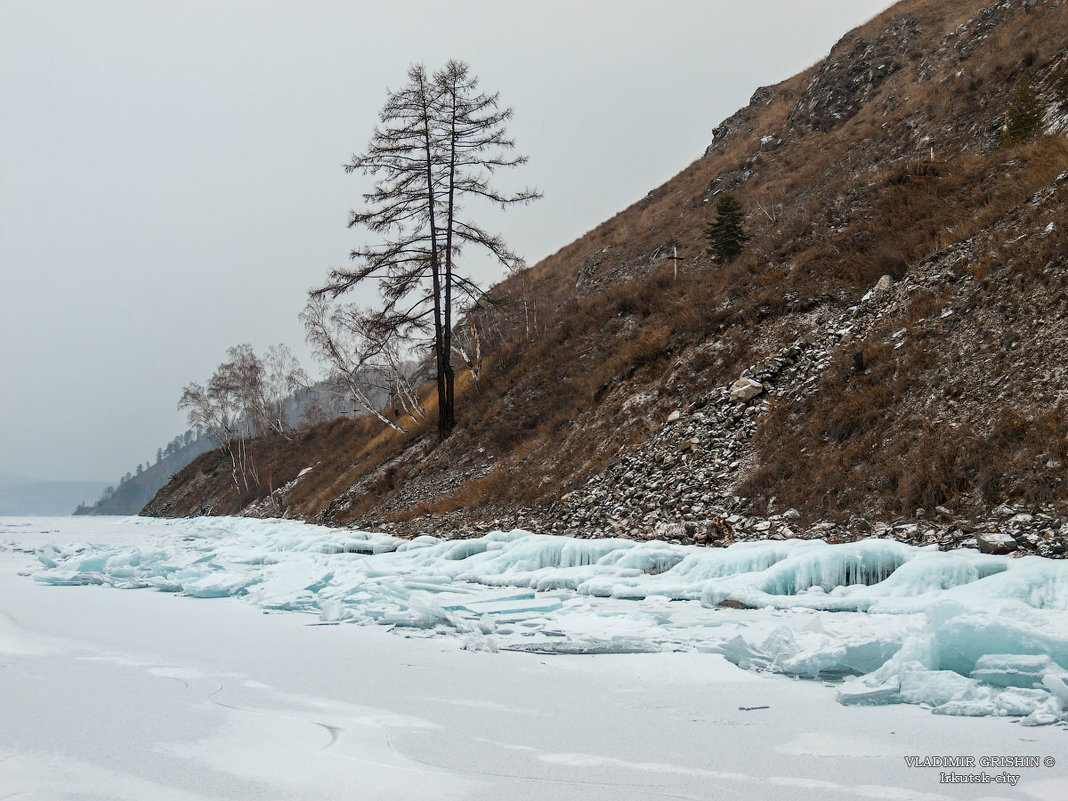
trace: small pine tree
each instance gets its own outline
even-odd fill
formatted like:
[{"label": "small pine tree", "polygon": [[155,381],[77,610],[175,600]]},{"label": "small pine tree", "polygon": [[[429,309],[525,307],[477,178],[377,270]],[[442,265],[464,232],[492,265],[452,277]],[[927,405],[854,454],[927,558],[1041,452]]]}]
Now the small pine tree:
[{"label": "small pine tree", "polygon": [[1058,102],[1062,105],[1068,105],[1068,64],[1061,66],[1052,77],[1052,86],[1054,94]]},{"label": "small pine tree", "polygon": [[1006,126],[1001,138],[1002,146],[1032,139],[1041,129],[1043,119],[1043,105],[1037,94],[1032,88],[1026,75],[1010,100],[1006,115]]},{"label": "small pine tree", "polygon": [[712,254],[717,263],[729,263],[742,252],[744,244],[749,238],[742,226],[744,216],[740,203],[730,194],[723,194],[718,198],[716,206],[716,217],[706,228],[705,235],[709,242],[708,252]]}]

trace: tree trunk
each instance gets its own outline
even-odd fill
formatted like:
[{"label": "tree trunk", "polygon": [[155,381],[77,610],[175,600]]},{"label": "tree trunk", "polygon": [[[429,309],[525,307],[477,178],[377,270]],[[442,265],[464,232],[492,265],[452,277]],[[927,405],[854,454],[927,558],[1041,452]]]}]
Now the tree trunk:
[{"label": "tree trunk", "polygon": [[455,407],[454,384],[454,372],[452,368],[451,363],[447,361],[444,372],[445,388],[445,412],[444,417],[445,433],[442,439],[450,435],[455,427]]},{"label": "tree trunk", "polygon": [[449,136],[449,152],[448,197],[446,210],[444,299],[443,306],[444,317],[442,347],[442,354],[444,362],[444,386],[445,390],[442,439],[446,438],[455,427],[454,375],[451,364],[452,348],[452,310],[453,260],[453,234],[455,226],[455,196],[457,137],[456,127],[457,109],[456,85],[454,77],[450,87],[450,96],[451,106],[449,114],[450,131]]},{"label": "tree trunk", "polygon": [[443,362],[439,349],[437,355],[437,386],[438,408],[438,435],[439,441],[444,441],[451,432],[449,400],[449,393],[447,368]]}]

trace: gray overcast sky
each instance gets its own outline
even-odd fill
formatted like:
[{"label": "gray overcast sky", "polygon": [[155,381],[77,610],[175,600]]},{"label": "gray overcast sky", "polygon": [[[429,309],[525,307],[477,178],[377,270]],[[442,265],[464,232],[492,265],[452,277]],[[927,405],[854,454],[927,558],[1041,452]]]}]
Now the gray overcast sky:
[{"label": "gray overcast sky", "polygon": [[230,345],[250,341],[258,351],[283,341],[308,362],[298,315],[307,289],[323,281],[329,267],[344,264],[357,235],[346,228],[347,215],[368,185],[362,176],[345,175],[340,165],[365,147],[388,87],[399,87],[414,60],[436,69],[450,57],[460,58],[517,113],[510,130],[530,162],[503,183],[538,186],[546,197],[532,206],[494,215],[486,222],[533,264],[634,201],[700,156],[718,122],[745,104],[756,86],[778,82],[820,59],[842,34],[891,4],[885,0],[618,1],[444,2],[113,0],[0,0],[0,153],[0,269],[0,471],[42,478],[116,480],[186,427],[174,404],[186,382],[207,379]]}]

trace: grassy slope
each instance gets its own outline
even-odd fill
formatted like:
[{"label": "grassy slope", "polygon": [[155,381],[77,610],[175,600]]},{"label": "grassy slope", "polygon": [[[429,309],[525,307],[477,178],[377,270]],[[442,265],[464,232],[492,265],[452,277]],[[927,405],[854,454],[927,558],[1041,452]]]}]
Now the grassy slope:
[{"label": "grassy slope", "polygon": [[[757,91],[751,104],[724,123],[708,153],[638,202],[491,293],[495,306],[481,318],[488,355],[480,381],[463,380],[460,392],[461,427],[447,443],[436,447],[429,429],[400,436],[364,421],[340,421],[305,432],[296,445],[282,441],[256,443],[258,484],[236,494],[219,454],[202,457],[160,494],[149,512],[179,514],[198,510],[207,496],[215,512],[235,512],[315,466],[284,498],[288,513],[336,522],[396,520],[475,509],[481,516],[551,501],[608,463],[620,450],[645,439],[671,409],[736,378],[742,368],[804,332],[812,310],[851,304],[884,273],[897,277],[952,244],[988,231],[987,253],[1005,254],[997,264],[978,253],[968,268],[988,284],[988,293],[961,306],[958,319],[1025,316],[1024,306],[1064,292],[1056,273],[1041,272],[1050,261],[1063,258],[1064,213],[1054,221],[1058,236],[1035,249],[1012,247],[1013,230],[997,225],[1068,166],[1064,135],[998,149],[998,128],[1017,83],[1025,74],[1051,98],[1068,43],[1068,7],[1055,3],[1003,3],[985,15],[976,0],[906,0],[842,39],[826,61],[774,87]],[[885,356],[860,382],[843,382],[841,369],[828,371],[818,397],[798,406],[772,408],[754,440],[759,467],[746,489],[755,498],[786,497],[809,516],[834,515],[851,506],[894,512],[914,503],[996,503],[1008,497],[1061,500],[1060,475],[1019,469],[1012,481],[976,483],[975,466],[994,451],[1020,466],[1041,456],[1056,465],[1059,456],[1036,449],[1041,433],[1064,431],[1062,407],[1030,408],[1023,393],[968,406],[965,435],[952,415],[936,421],[913,396],[946,379],[929,357],[942,345],[935,334],[914,337],[906,354],[887,354],[878,340],[866,347]],[[703,233],[716,191],[731,190],[744,205],[752,238],[744,255],[726,268],[714,265],[704,251]],[[985,372],[965,372],[952,388],[960,398],[980,398],[1000,379],[1018,387],[1018,362],[993,358],[996,346],[974,349],[975,337],[957,336],[954,347],[984,356]],[[951,459],[916,451],[916,444],[943,441]],[[918,304],[909,325],[925,319],[945,297]],[[914,488],[902,487],[902,473],[931,462]],[[684,257],[677,281],[667,257],[675,246]],[[1015,280],[1014,291],[999,298],[997,282]],[[1055,380],[1049,398],[1064,396],[1064,382]],[[918,414],[929,427],[915,434]]]}]

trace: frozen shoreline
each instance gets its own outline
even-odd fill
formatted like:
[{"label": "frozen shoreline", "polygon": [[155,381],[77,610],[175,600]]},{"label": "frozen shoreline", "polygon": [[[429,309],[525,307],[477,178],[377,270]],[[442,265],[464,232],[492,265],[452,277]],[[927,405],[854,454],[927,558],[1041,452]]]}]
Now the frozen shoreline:
[{"label": "frozen shoreline", "polygon": [[264,609],[308,612],[323,621],[373,624],[462,639],[465,649],[577,654],[694,651],[721,654],[738,666],[807,678],[845,680],[838,697],[845,704],[923,703],[938,714],[1009,716],[1033,726],[1067,722],[1068,714],[1068,562],[1031,557],[1016,558],[965,551],[943,552],[876,538],[837,546],[810,540],[747,542],[720,549],[618,539],[585,540],[513,530],[465,540],[443,540],[427,536],[404,540],[385,534],[327,528],[292,521],[215,518],[162,521],[132,518],[119,524],[132,530],[133,545],[49,544],[39,548],[37,582],[60,585],[102,584],[122,588],[147,588],[202,597],[237,596]]},{"label": "frozen shoreline", "polygon": [[[39,568],[29,550],[51,542],[98,541],[120,549],[168,531],[154,523],[132,526],[101,519],[84,523],[38,520],[17,528],[0,519],[0,613],[0,697],[6,718],[0,733],[0,775],[4,791],[45,799],[70,797],[192,799],[221,798],[519,798],[641,799],[658,797],[803,798],[1060,798],[1068,787],[1067,766],[1014,770],[1020,782],[976,795],[974,786],[941,784],[935,769],[906,767],[905,755],[1061,755],[1066,733],[1057,725],[1028,729],[1004,720],[935,716],[915,706],[845,707],[834,702],[836,688],[741,670],[716,653],[670,652],[578,656],[463,650],[475,636],[398,637],[377,626],[320,625],[312,615],[267,613],[233,598],[202,600],[160,593],[43,585],[19,574]],[[683,601],[669,622],[680,637],[717,612]],[[571,632],[609,625],[632,630],[630,619],[574,609]],[[606,611],[639,602],[606,600]],[[503,647],[510,635],[496,634]]]}]

